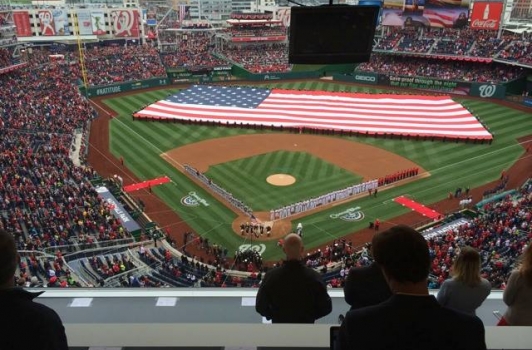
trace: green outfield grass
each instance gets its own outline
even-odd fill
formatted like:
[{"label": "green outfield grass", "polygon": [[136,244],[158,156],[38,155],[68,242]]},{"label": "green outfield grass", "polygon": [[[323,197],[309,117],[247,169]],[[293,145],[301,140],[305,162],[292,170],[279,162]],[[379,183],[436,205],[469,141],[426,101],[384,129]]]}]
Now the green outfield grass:
[{"label": "green outfield grass", "polygon": [[[348,171],[305,152],[278,151],[252,157],[241,159],[210,167],[206,174],[216,183],[222,186],[255,211],[267,211],[339,189],[361,182],[362,177]],[[280,173],[294,176],[297,180],[295,184],[285,187],[275,186],[266,182],[267,176]]]},{"label": "green outfield grass", "polygon": [[[392,201],[395,197],[406,194],[418,201],[428,204],[444,199],[448,192],[464,186],[476,187],[497,179],[502,170],[514,163],[523,152],[523,148],[517,144],[516,138],[530,134],[532,127],[531,114],[483,101],[457,97],[483,121],[496,136],[492,145],[478,145],[459,143],[379,139],[360,137],[349,140],[373,145],[399,154],[415,162],[432,173],[430,177],[399,187],[380,192],[378,198],[363,198],[351,203],[336,206],[329,210],[308,216],[301,220],[304,226],[304,238],[306,247],[311,248],[367,226],[368,221],[378,217],[382,221],[391,219],[409,211]],[[237,216],[224,205],[218,202],[208,193],[196,185],[160,157],[161,153],[183,145],[208,139],[243,134],[253,134],[261,131],[137,121],[132,120],[131,113],[145,105],[167,96],[174,88],[109,99],[104,102],[118,112],[119,116],[111,121],[111,150],[115,156],[124,158],[127,166],[141,179],[147,179],[167,174],[172,180],[171,184],[156,187],[152,190],[185,220],[200,234],[228,248],[231,253],[240,245],[248,243],[241,237],[232,233],[231,223]],[[365,92],[386,92],[390,91],[323,81],[271,83],[269,87],[292,89]],[[360,207],[365,217],[362,221],[348,222],[331,216],[356,206]],[[180,202],[192,190],[209,202],[209,206],[186,207]],[[263,257],[267,259],[279,259],[283,254],[274,242],[268,242]]]}]

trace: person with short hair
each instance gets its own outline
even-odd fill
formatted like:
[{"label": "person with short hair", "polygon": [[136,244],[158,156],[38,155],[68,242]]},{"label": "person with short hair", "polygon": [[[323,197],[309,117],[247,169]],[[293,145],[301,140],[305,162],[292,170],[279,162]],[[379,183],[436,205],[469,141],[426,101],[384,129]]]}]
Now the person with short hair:
[{"label": "person with short hair", "polygon": [[504,322],[511,326],[532,326],[532,245],[529,245],[524,251],[521,257],[521,262],[519,267],[511,273],[506,287],[503,293],[503,301],[508,307],[503,317]]},{"label": "person with short hair", "polygon": [[440,306],[435,297],[429,294],[427,283],[431,262],[427,243],[421,234],[408,226],[400,225],[378,233],[373,241],[373,252],[375,260],[382,271],[393,294],[391,298],[377,305],[349,311],[342,323],[339,336],[341,349],[388,350],[392,349],[471,350],[486,350],[484,325],[478,317],[465,314]]},{"label": "person with short hair", "polygon": [[256,311],[273,323],[313,323],[318,319],[329,314],[332,310],[332,302],[322,278],[319,273],[303,264],[301,257],[304,249],[301,237],[294,232],[286,236],[282,247],[287,259],[280,266],[269,270],[264,276],[256,297]]},{"label": "person with short hair", "polygon": [[[369,306],[376,305],[388,299],[393,295],[380,268],[374,261],[371,264],[367,266],[355,267],[351,268],[348,274],[344,287],[344,297],[346,302],[351,306],[351,310]],[[371,255],[373,244],[368,248]]]},{"label": "person with short hair", "polygon": [[12,235],[4,230],[0,229],[0,297],[1,323],[0,333],[1,337],[0,346],[1,350],[68,350],[67,339],[64,327],[61,320],[55,311],[48,307],[32,301],[33,299],[43,293],[30,293],[20,288],[16,288],[14,282],[14,276],[19,259],[14,239]]},{"label": "person with short hair", "polygon": [[484,301],[491,292],[491,286],[490,282],[480,276],[481,257],[478,251],[471,247],[466,246],[461,248],[460,252],[453,264],[451,273],[453,278],[446,280],[441,286],[438,292],[437,297],[438,302],[443,306],[475,316],[476,309],[481,306]]}]

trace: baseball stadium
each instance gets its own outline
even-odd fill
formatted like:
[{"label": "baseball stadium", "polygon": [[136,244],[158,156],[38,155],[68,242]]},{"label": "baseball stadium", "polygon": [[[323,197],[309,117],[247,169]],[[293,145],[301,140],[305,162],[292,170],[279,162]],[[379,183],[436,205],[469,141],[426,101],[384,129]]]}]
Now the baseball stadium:
[{"label": "baseball stadium", "polygon": [[[13,280],[14,287],[46,292],[37,300],[55,310],[65,324],[70,346],[85,349],[91,346],[205,348],[328,348],[330,326],[349,310],[343,291],[350,270],[374,263],[368,246],[374,236],[399,224],[415,228],[427,241],[432,262],[427,287],[435,296],[444,282],[453,276],[452,265],[461,248],[471,246],[481,254],[480,275],[491,284],[492,292],[476,313],[486,327],[488,348],[530,348],[529,338],[512,337],[495,325],[507,306],[502,296],[532,237],[532,85],[532,2],[528,0],[339,1],[343,5],[380,6],[370,56],[365,62],[334,64],[300,64],[290,61],[291,6],[321,6],[320,0],[289,1],[179,0],[87,2],[0,0],[0,229],[13,236],[20,257]],[[317,322],[315,336],[303,341],[312,328],[273,328],[254,340],[267,320],[254,312],[254,298],[266,273],[284,264],[284,237],[295,232],[303,243],[302,264],[318,272],[333,301],[333,313]],[[203,325],[210,332],[227,334],[236,326],[249,327],[248,338],[223,336],[215,341],[202,338]],[[103,322],[113,330],[99,340],[87,336]],[[177,322],[182,327],[177,334],[194,338],[177,344],[168,336]]]}]

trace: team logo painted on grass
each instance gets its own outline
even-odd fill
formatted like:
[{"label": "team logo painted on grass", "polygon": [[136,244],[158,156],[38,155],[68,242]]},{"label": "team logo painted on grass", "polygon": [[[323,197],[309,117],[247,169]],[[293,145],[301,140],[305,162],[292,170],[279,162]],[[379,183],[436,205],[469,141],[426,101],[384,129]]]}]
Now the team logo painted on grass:
[{"label": "team logo painted on grass", "polygon": [[356,206],[358,207],[350,208],[349,208],[339,213],[333,214],[330,215],[330,218],[335,219],[341,219],[341,220],[353,222],[354,221],[360,221],[364,218],[364,214],[361,210],[360,212],[361,207]]},{"label": "team logo painted on grass", "polygon": [[186,206],[195,207],[200,205],[200,204],[204,206],[209,206],[208,202],[195,193],[196,192],[191,191],[189,194],[181,199],[181,203]]},{"label": "team logo painted on grass", "polygon": [[247,250],[251,249],[257,252],[261,255],[265,252],[266,248],[265,244],[254,244],[253,246],[250,244],[243,244],[238,247],[238,251],[243,252]]}]

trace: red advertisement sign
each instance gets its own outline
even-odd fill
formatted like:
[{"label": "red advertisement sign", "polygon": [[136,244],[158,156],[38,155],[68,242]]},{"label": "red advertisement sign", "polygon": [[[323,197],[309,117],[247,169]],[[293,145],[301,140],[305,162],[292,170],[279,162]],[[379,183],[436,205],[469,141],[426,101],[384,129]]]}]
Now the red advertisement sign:
[{"label": "red advertisement sign", "polygon": [[139,28],[139,14],[137,10],[119,10],[115,11],[112,11],[112,22],[114,35],[117,37],[139,37],[140,33]]},{"label": "red advertisement sign", "polygon": [[472,11],[470,19],[470,25],[471,29],[488,30],[498,30],[500,24],[503,7],[503,2],[474,2]]},{"label": "red advertisement sign", "polygon": [[13,20],[16,27],[16,32],[18,37],[25,37],[32,36],[32,34],[30,20],[28,11],[16,11],[18,12],[13,12]]},{"label": "red advertisement sign", "polygon": [[46,36],[51,36],[55,35],[55,29],[54,18],[51,10],[39,10],[38,13],[38,17],[40,21],[40,23],[41,35]]},{"label": "red advertisement sign", "polygon": [[286,39],[286,36],[271,36],[269,37],[234,37],[232,38],[232,42],[244,42],[263,41],[282,41]]}]

